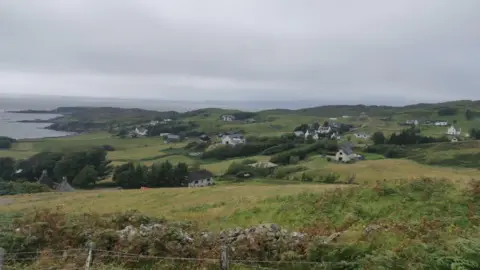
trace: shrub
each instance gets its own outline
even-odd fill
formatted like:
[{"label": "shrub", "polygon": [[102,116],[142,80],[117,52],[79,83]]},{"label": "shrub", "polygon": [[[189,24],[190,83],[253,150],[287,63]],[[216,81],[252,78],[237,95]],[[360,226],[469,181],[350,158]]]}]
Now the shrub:
[{"label": "shrub", "polygon": [[265,155],[271,155],[286,151],[291,149],[295,148],[295,144],[291,143],[286,143],[284,144],[277,145],[266,149],[260,154]]},{"label": "shrub", "polygon": [[407,155],[407,151],[405,147],[404,146],[383,144],[385,145],[375,145],[367,147],[366,150],[367,153],[373,153],[380,154],[388,158],[399,158],[404,157]]},{"label": "shrub", "polygon": [[36,183],[24,182],[19,181],[13,182],[9,182],[1,181],[0,179],[0,196],[7,195],[29,194],[34,193],[46,192],[50,191],[50,189],[44,185]]},{"label": "shrub", "polygon": [[[310,154],[320,152],[335,151],[339,150],[336,141],[329,140],[325,140],[319,141],[313,144],[295,148],[273,156],[270,161],[274,163],[286,165],[287,164],[291,164],[291,162],[297,162],[306,158]],[[290,157],[299,157],[293,159]]]},{"label": "shrub", "polygon": [[287,167],[280,167],[276,169],[274,174],[273,177],[279,179],[283,179],[287,176],[296,172],[299,172],[307,169],[306,167],[300,166],[289,166]]},{"label": "shrub", "polygon": [[16,140],[12,138],[8,137],[0,136],[0,149],[7,149],[11,148],[12,144],[17,141]]},{"label": "shrub", "polygon": [[104,150],[109,152],[116,151],[116,149],[111,145],[103,145],[101,148]]},{"label": "shrub", "polygon": [[330,184],[336,182],[340,177],[340,175],[336,173],[330,172],[330,173],[323,175],[318,176],[316,180],[317,181],[322,183],[326,183]]},{"label": "shrub", "polygon": [[91,187],[95,184],[98,177],[98,173],[97,172],[93,166],[87,165],[76,175],[72,182],[72,185],[76,187],[82,188],[86,188]]}]

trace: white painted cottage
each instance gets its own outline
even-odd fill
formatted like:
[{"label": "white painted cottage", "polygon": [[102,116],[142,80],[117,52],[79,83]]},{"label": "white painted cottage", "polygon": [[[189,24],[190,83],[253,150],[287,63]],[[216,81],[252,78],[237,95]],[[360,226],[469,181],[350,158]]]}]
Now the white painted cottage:
[{"label": "white painted cottage", "polygon": [[450,135],[455,136],[459,136],[461,133],[461,129],[456,129],[453,125],[451,126],[447,129],[447,134]]},{"label": "white painted cottage", "polygon": [[226,135],[222,136],[222,144],[226,145],[230,145],[234,146],[240,144],[245,144],[246,142],[246,141],[245,137],[241,134],[228,134],[230,135]]},{"label": "white painted cottage", "polygon": [[325,127],[319,127],[318,132],[318,133],[323,134],[327,134],[331,132],[332,132],[332,128],[329,126]]},{"label": "white painted cottage", "polygon": [[223,121],[230,122],[235,120],[235,117],[232,115],[222,115],[221,117]]},{"label": "white painted cottage", "polygon": [[365,133],[356,133],[354,134],[356,138],[364,139],[368,139],[369,137],[369,135]]}]

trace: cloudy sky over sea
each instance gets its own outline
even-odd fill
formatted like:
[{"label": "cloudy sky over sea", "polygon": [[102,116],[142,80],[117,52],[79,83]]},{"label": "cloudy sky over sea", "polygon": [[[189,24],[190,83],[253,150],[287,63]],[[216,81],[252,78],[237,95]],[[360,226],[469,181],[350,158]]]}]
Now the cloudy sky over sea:
[{"label": "cloudy sky over sea", "polygon": [[0,93],[70,95],[181,100],[320,100],[325,102],[394,104],[457,99],[480,99],[480,0],[400,0],[396,1],[374,0],[297,0],[174,0],[170,1],[128,0],[103,1],[93,0],[0,0]]}]

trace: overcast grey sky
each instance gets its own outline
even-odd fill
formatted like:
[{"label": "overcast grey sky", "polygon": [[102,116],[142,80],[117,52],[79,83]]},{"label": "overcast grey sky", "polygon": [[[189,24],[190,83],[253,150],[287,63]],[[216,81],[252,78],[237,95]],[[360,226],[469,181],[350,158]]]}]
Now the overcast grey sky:
[{"label": "overcast grey sky", "polygon": [[373,103],[394,104],[406,102],[435,101],[457,99],[480,99],[480,0],[213,0],[41,0],[0,0],[0,93],[17,93],[128,97],[185,100],[239,100],[258,99],[340,101],[344,103]]}]

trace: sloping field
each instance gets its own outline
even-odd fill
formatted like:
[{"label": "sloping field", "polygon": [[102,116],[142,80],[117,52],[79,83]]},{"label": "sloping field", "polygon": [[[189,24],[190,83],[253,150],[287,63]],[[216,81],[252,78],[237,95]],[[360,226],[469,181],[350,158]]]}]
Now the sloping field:
[{"label": "sloping field", "polygon": [[328,185],[292,184],[290,185],[233,185],[191,189],[187,188],[173,188],[142,190],[119,190],[85,191],[70,193],[47,193],[18,196],[8,196],[4,198],[10,200],[8,204],[0,205],[0,212],[21,212],[26,213],[36,208],[46,208],[55,209],[59,208],[70,213],[102,213],[123,212],[129,210],[137,210],[147,215],[177,220],[187,220],[196,221],[205,226],[216,228],[220,227],[257,224],[266,221],[275,221],[279,218],[257,215],[241,220],[231,221],[227,218],[238,210],[244,211],[255,208],[257,203],[266,199],[287,195],[297,195],[307,191],[320,194],[324,191],[344,187],[340,185]]},{"label": "sloping field", "polygon": [[340,174],[342,179],[354,174],[356,175],[356,182],[363,184],[373,184],[377,181],[381,181],[386,180],[390,182],[402,180],[402,181],[424,177],[440,179],[446,179],[462,184],[474,178],[478,178],[478,170],[465,168],[451,168],[435,166],[431,166],[418,163],[414,161],[401,159],[388,159],[360,161],[353,164],[347,164],[329,163],[319,157],[302,164],[310,168],[309,172],[319,174],[332,172]]}]

